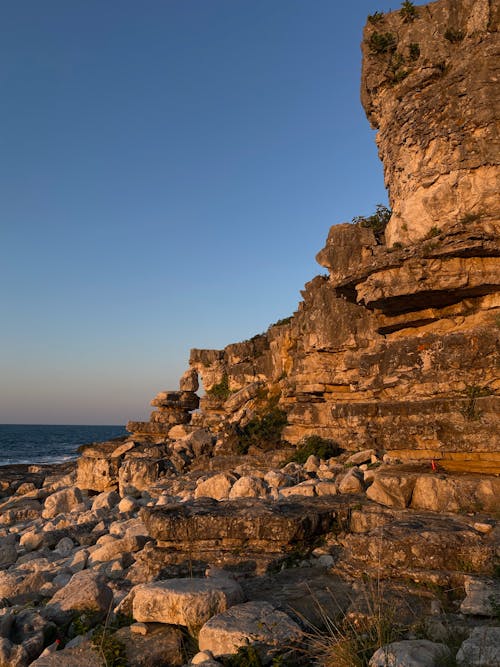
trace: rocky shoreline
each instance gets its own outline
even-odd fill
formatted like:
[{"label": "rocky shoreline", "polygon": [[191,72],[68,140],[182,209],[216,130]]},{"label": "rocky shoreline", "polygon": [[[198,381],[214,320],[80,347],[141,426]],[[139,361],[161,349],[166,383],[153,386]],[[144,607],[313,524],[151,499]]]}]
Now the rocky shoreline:
[{"label": "rocky shoreline", "polygon": [[[500,479],[494,476],[440,472],[420,463],[402,465],[372,450],[341,453],[324,461],[311,454],[304,463],[271,464],[284,456],[282,449],[267,453],[268,465],[249,455],[218,462],[217,471],[197,470],[195,456],[187,470],[170,469],[151,483],[148,446],[130,440],[125,452],[123,440],[88,446],[79,461],[49,466],[9,466],[0,471],[3,496],[0,500],[0,665],[13,667],[116,664],[141,665],[226,664],[230,655],[254,646],[261,664],[322,664],[317,637],[328,637],[324,619],[367,621],[373,614],[373,604],[382,605],[387,613],[399,610],[393,621],[397,655],[428,650],[431,660],[455,650],[459,664],[494,665],[498,655],[500,588],[494,565],[499,549],[500,531],[493,511],[478,511],[477,502],[498,499]],[[78,485],[79,469],[88,475],[85,452],[111,456],[119,447],[122,452],[117,463],[118,475],[134,460],[138,487],[117,482],[106,491],[96,492]],[[124,662],[110,662],[95,639],[105,624],[105,647],[112,646]],[[167,445],[174,453],[186,440],[209,435],[196,431]],[[484,663],[485,651],[496,657]],[[460,511],[451,509],[455,502],[462,503]],[[482,663],[472,660],[480,650]]]}]

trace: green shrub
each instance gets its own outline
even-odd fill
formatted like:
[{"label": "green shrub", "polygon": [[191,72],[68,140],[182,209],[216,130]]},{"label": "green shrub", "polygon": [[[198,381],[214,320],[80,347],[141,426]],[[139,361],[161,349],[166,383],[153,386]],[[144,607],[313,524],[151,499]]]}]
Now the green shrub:
[{"label": "green shrub", "polygon": [[321,459],[327,459],[341,454],[343,450],[334,442],[317,435],[311,435],[305,437],[299,444],[296,452],[289,458],[287,462],[294,462],[304,464],[310,455],[314,455]]},{"label": "green shrub", "polygon": [[276,326],[280,326],[288,324],[292,321],[293,317],[294,316],[290,316],[285,318],[280,319],[270,326],[272,327]]},{"label": "green shrub", "polygon": [[230,656],[222,657],[222,664],[226,667],[262,667],[262,662],[258,653],[253,646],[245,646],[239,648],[237,653]]},{"label": "green shrub", "polygon": [[404,22],[412,22],[417,18],[418,14],[417,9],[413,3],[409,0],[404,0],[401,4],[400,14]]},{"label": "green shrub", "polygon": [[225,400],[230,396],[231,392],[229,385],[229,378],[226,372],[219,383],[213,385],[211,389],[207,391],[207,395],[214,398]]},{"label": "green shrub", "polygon": [[409,46],[409,56],[410,60],[415,61],[420,57],[420,47],[418,43],[410,43]]},{"label": "green shrub", "polygon": [[377,204],[375,213],[368,217],[361,216],[357,216],[352,219],[353,224],[358,224],[362,227],[372,229],[376,238],[379,243],[383,241],[384,232],[392,213],[387,207],[381,204]]},{"label": "green shrub", "polygon": [[237,427],[238,440],[237,451],[241,454],[246,454],[251,446],[255,446],[266,450],[275,448],[281,441],[281,434],[285,425],[287,424],[287,413],[275,405],[269,404],[266,410],[261,414],[251,419],[243,428]]},{"label": "green shrub", "polygon": [[466,34],[461,30],[456,29],[449,27],[444,34],[445,38],[452,43],[460,43],[464,38]]},{"label": "green shrub", "polygon": [[126,649],[125,644],[118,639],[109,629],[101,625],[95,631],[92,636],[92,644],[97,651],[104,662],[105,667],[127,667]]},{"label": "green shrub", "polygon": [[397,46],[397,42],[396,38],[393,34],[389,32],[381,33],[375,31],[371,35],[368,41],[369,46],[372,52],[376,54],[381,54],[390,53],[395,51]]},{"label": "green shrub", "polygon": [[367,19],[369,23],[375,24],[381,21],[384,17],[384,13],[377,10],[374,14],[368,15]]},{"label": "green shrub", "polygon": [[465,224],[466,224],[477,221],[481,218],[481,214],[479,213],[466,213],[459,221],[460,223]]},{"label": "green shrub", "polygon": [[439,236],[441,233],[441,229],[436,226],[432,226],[426,234],[424,238],[426,239],[430,239]]}]

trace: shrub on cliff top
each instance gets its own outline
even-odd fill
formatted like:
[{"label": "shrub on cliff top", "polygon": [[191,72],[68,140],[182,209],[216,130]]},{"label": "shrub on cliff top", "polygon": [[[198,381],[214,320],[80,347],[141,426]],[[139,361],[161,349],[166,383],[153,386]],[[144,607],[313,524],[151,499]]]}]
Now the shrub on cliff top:
[{"label": "shrub on cliff top", "polygon": [[401,4],[400,14],[404,22],[406,23],[414,21],[418,15],[417,9],[413,3],[409,0],[405,0]]},{"label": "shrub on cliff top", "polygon": [[353,224],[358,224],[362,227],[372,229],[376,238],[379,243],[383,243],[384,232],[392,214],[392,211],[384,205],[380,204],[377,204],[375,213],[368,217],[362,216],[357,216],[352,219]]}]

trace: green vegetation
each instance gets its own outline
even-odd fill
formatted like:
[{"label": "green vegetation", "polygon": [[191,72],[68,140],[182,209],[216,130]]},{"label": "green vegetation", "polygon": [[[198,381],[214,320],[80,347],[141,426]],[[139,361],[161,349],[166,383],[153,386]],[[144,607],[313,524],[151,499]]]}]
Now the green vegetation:
[{"label": "green vegetation", "polygon": [[410,43],[409,46],[409,56],[410,60],[415,61],[420,57],[420,53],[421,53],[419,44],[417,43]]},{"label": "green vegetation", "polygon": [[377,204],[375,213],[367,217],[361,216],[357,216],[352,219],[352,223],[358,224],[362,227],[372,229],[376,238],[379,243],[383,242],[385,229],[390,219],[392,213],[390,209],[381,204]]},{"label": "green vegetation", "polygon": [[408,70],[404,68],[405,62],[404,56],[398,53],[393,53],[390,59],[388,69],[388,74],[390,79],[392,83],[398,83],[408,76],[409,72]]},{"label": "green vegetation", "polygon": [[290,316],[285,318],[280,319],[270,326],[272,327],[277,326],[281,326],[289,324],[292,321],[293,317],[294,316]]},{"label": "green vegetation", "polygon": [[444,36],[449,42],[454,43],[459,43],[464,39],[465,35],[462,30],[455,29],[450,27],[445,31]]},{"label": "green vegetation", "polygon": [[316,663],[322,667],[367,667],[374,652],[380,647],[400,639],[404,636],[404,629],[397,622],[394,611],[383,604],[380,591],[375,590],[366,594],[369,613],[366,617],[354,620],[347,616],[339,619],[323,614],[323,621],[326,631],[315,630],[311,637],[311,645],[313,653],[317,659]]},{"label": "green vegetation", "polygon": [[471,223],[477,221],[481,218],[481,214],[479,213],[466,213],[459,221],[460,223],[465,224]]},{"label": "green vegetation", "polygon": [[391,32],[380,33],[375,31],[371,35],[368,41],[369,46],[372,52],[378,55],[383,54],[395,52],[397,45],[397,41],[395,36]]},{"label": "green vegetation", "polygon": [[118,639],[111,629],[101,625],[95,631],[92,636],[92,644],[103,660],[105,667],[127,667],[126,649],[125,644]]},{"label": "green vegetation", "polygon": [[426,234],[424,238],[425,239],[430,239],[439,236],[441,233],[441,229],[436,226],[432,226]]},{"label": "green vegetation", "polygon": [[267,399],[265,404],[258,415],[254,416],[244,427],[237,427],[238,442],[237,447],[238,454],[246,454],[251,446],[258,447],[265,450],[269,450],[278,446],[281,441],[281,435],[284,427],[287,423],[287,415],[285,411],[278,407],[279,396],[277,395]]},{"label": "green vegetation", "polygon": [[233,655],[220,658],[224,667],[262,667],[262,662],[258,653],[253,646],[245,646],[239,648],[237,653]]},{"label": "green vegetation", "polygon": [[222,400],[226,400],[230,396],[231,392],[229,385],[229,378],[226,372],[219,383],[213,385],[211,389],[207,391],[207,395],[211,397],[216,398]]},{"label": "green vegetation", "polygon": [[328,459],[341,454],[343,450],[334,442],[317,435],[311,435],[304,438],[299,445],[296,452],[289,458],[287,462],[294,462],[304,464],[310,455],[314,455],[321,459]]},{"label": "green vegetation", "polygon": [[413,3],[409,0],[404,0],[401,4],[400,14],[403,19],[404,23],[413,22],[417,18],[418,14],[417,9]]},{"label": "green vegetation", "polygon": [[488,387],[483,387],[476,385],[467,385],[464,391],[465,395],[469,399],[467,405],[463,408],[462,413],[468,421],[476,421],[480,419],[482,413],[477,408],[476,402],[478,398],[490,395],[492,394],[492,390]]},{"label": "green vegetation", "polygon": [[369,23],[375,24],[381,21],[384,17],[384,13],[377,10],[374,14],[368,15],[367,19]]}]

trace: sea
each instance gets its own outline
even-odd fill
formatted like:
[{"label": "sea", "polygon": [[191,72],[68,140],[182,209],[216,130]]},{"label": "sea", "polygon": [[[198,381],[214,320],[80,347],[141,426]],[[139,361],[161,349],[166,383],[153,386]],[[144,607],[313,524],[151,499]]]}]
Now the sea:
[{"label": "sea", "polygon": [[16,464],[43,464],[65,462],[78,457],[77,449],[80,445],[107,440],[126,435],[127,431],[123,425],[36,425],[0,424],[0,466]]}]

